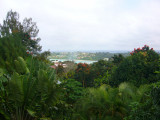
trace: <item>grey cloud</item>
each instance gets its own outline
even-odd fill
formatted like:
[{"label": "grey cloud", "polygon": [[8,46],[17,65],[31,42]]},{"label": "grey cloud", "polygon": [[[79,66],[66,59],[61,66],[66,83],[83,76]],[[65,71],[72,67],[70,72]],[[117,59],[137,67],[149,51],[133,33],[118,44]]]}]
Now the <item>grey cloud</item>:
[{"label": "grey cloud", "polygon": [[[26,1],[22,0],[14,0],[14,2],[9,0],[5,0],[4,4],[1,8],[6,12],[11,8],[16,11],[20,13],[21,18],[28,17],[32,17],[39,27],[40,31],[39,35],[42,39],[41,44],[43,46],[43,50],[47,50],[50,49],[51,51],[58,50],[90,50],[88,49],[97,50],[131,50],[135,47],[140,47],[147,44],[156,49],[159,49],[160,41],[159,43],[160,35],[160,1],[156,0],[137,0],[133,1],[123,0],[64,0],[47,0],[43,1],[35,0],[34,1],[30,0]],[[6,13],[1,15],[5,18]]]}]

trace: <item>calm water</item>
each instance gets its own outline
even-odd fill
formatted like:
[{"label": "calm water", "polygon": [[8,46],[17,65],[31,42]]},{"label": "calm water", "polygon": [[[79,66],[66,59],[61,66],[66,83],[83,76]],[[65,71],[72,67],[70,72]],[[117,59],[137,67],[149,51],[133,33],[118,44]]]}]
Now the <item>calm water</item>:
[{"label": "calm water", "polygon": [[50,59],[50,61],[51,61],[55,62],[53,61],[61,62],[69,61],[73,61],[78,64],[79,63],[84,63],[91,64],[95,62],[96,62],[98,61],[86,60],[75,60],[61,59]]}]

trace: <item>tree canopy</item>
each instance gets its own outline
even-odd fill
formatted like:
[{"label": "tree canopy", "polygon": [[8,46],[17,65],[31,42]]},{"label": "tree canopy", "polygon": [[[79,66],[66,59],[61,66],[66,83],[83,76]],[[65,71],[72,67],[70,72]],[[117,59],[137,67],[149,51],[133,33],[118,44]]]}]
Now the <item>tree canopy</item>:
[{"label": "tree canopy", "polygon": [[112,76],[112,85],[118,86],[121,82],[129,82],[133,83],[137,86],[138,86],[142,84],[146,84],[156,82],[159,80],[159,76],[154,72],[159,69],[159,56],[153,49],[152,47],[150,50],[149,46],[145,45],[144,47],[136,49],[130,53],[132,55],[128,57],[121,62],[115,71]]},{"label": "tree canopy", "polygon": [[17,33],[21,34],[21,39],[24,46],[25,44],[26,49],[29,49],[31,51],[35,52],[35,53],[40,51],[41,50],[41,46],[38,44],[40,40],[40,38],[38,36],[39,29],[38,28],[35,21],[34,23],[32,20],[32,18],[26,18],[22,21],[24,22],[20,22],[19,18],[19,14],[18,13],[11,10],[7,13],[6,19],[4,21],[3,19],[3,24],[0,25],[0,36],[3,37],[8,36],[14,33]]}]

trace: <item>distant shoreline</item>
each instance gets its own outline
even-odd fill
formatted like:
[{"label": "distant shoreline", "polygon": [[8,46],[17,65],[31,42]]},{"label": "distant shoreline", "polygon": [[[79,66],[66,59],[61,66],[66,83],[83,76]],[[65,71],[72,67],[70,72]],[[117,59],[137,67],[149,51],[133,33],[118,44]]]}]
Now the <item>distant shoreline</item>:
[{"label": "distant shoreline", "polygon": [[61,62],[72,61],[78,64],[79,63],[84,63],[91,64],[95,62],[99,62],[95,60],[83,60],[73,59],[75,60],[67,59],[49,59],[50,61],[55,62]]},{"label": "distant shoreline", "polygon": [[[73,53],[78,53],[76,52],[84,53],[82,52],[91,53],[129,53],[134,50],[76,50],[78,51],[74,50],[56,50],[54,51],[49,51],[52,53],[60,53],[64,52],[65,53],[70,53],[68,52]],[[154,50],[159,53],[160,53],[160,50]]]},{"label": "distant shoreline", "polygon": [[89,51],[86,50],[82,51],[84,50],[80,51],[76,51],[72,50],[74,51],[70,50],[72,51],[66,50],[67,51],[60,50],[56,50],[58,51],[51,51],[51,53],[64,53],[62,52],[67,53],[69,52],[74,53],[78,53],[76,52],[84,53],[82,52],[89,53],[128,53],[132,51],[126,50],[127,51],[123,50],[114,50],[116,51],[112,50],[114,51],[102,50],[90,50],[92,51],[88,50]]}]

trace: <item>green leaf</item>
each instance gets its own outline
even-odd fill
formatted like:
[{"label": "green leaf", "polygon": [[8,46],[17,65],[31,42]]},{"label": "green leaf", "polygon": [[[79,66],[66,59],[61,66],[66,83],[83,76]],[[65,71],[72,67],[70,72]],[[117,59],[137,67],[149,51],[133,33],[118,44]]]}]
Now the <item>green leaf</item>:
[{"label": "green leaf", "polygon": [[27,111],[29,114],[30,115],[33,117],[35,117],[36,112],[32,110],[27,109]]}]

